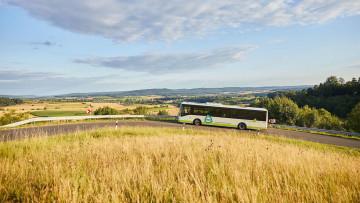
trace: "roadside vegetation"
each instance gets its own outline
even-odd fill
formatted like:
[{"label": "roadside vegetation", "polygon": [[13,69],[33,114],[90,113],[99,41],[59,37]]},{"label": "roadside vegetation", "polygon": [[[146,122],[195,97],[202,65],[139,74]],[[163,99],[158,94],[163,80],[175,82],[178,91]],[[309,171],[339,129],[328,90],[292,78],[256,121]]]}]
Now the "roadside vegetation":
[{"label": "roadside vegetation", "polygon": [[340,118],[345,119],[352,110],[360,101],[360,76],[358,80],[354,77],[351,81],[345,81],[342,77],[338,78],[335,76],[330,76],[324,82],[309,88],[301,91],[281,91],[272,93],[268,95],[271,98],[278,96],[285,96],[297,103],[299,107],[307,106],[312,107],[319,109],[323,108]]},{"label": "roadside vegetation", "polygon": [[28,119],[29,118],[29,114],[27,113],[16,113],[15,110],[11,110],[8,112],[3,114],[0,118],[0,126],[5,125],[12,123],[13,123]]},{"label": "roadside vegetation", "polygon": [[337,117],[333,115],[324,109],[320,109],[310,108],[306,106],[299,108],[297,104],[290,99],[286,97],[276,97],[272,99],[270,98],[263,98],[259,100],[256,100],[249,105],[249,106],[266,108],[269,113],[269,118],[276,118],[277,123],[286,125],[315,128],[334,130],[344,130],[344,123]]},{"label": "roadside vegetation", "polygon": [[360,162],[360,150],[329,146],[268,136],[242,135],[234,133],[214,132],[195,130],[185,130],[169,128],[122,127],[117,130],[105,129],[58,136],[37,138],[20,141],[0,143],[0,201],[36,201],[129,202],[141,201],[226,202],[345,202],[359,202],[360,174],[358,166]]},{"label": "roadside vegetation", "polygon": [[131,110],[127,108],[122,110],[116,110],[116,109],[109,106],[101,107],[97,109],[94,113],[94,115],[124,115],[128,114],[133,115],[147,115],[152,112],[158,112],[158,115],[169,115],[166,109],[170,108],[166,105],[155,106],[150,108],[146,106],[140,105],[141,106],[137,106],[135,109]]},{"label": "roadside vegetation", "polygon": [[[330,76],[325,82],[303,91],[295,92],[278,92],[269,94],[269,97],[264,97],[253,101],[250,106],[266,108],[269,112],[269,118],[275,118],[277,123],[286,125],[324,129],[356,132],[360,132],[360,81],[356,80],[354,77],[352,81],[345,82],[342,78],[338,79],[334,76]],[[298,103],[301,104],[299,108]],[[344,97],[347,101],[343,100]]]}]

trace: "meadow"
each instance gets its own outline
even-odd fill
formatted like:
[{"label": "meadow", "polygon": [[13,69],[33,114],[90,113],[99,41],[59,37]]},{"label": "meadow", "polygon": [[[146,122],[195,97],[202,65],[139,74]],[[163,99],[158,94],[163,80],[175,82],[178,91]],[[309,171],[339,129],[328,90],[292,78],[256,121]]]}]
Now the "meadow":
[{"label": "meadow", "polygon": [[54,117],[71,116],[84,116],[88,115],[86,111],[58,111],[48,110],[50,111],[45,110],[43,111],[37,111],[31,112],[31,115],[38,117]]},{"label": "meadow", "polygon": [[[70,116],[78,116],[87,115],[87,109],[92,109],[94,113],[94,111],[100,107],[109,106],[112,108],[119,110],[129,109],[131,110],[135,109],[138,105],[132,105],[126,106],[115,103],[102,102],[98,103],[92,102],[46,102],[28,101],[22,104],[4,107],[0,108],[0,117],[5,113],[10,111],[11,109],[15,109],[17,113],[23,113],[30,112],[30,118],[35,117],[47,117]],[[160,110],[167,110],[170,115],[178,115],[178,108],[170,104],[169,107],[161,107],[158,105],[143,105],[148,107],[152,114],[156,114]]]},{"label": "meadow", "polygon": [[130,127],[123,126],[117,130],[107,128],[52,137],[43,137],[12,142],[0,143],[0,201],[65,201],[108,202],[141,201],[230,202],[360,202],[360,154],[359,150],[324,145],[269,136],[245,135],[234,132],[213,132],[197,130],[187,130],[168,128]]}]

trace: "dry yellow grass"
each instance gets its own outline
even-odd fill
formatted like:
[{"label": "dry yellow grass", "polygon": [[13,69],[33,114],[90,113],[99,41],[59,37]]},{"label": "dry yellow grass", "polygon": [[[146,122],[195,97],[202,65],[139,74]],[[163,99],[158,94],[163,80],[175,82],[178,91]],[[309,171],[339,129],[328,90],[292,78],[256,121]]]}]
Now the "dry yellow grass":
[{"label": "dry yellow grass", "polygon": [[88,201],[102,202],[155,201],[217,202],[359,202],[360,176],[360,160],[358,150],[349,155],[346,150],[329,148],[302,142],[290,141],[280,138],[233,134],[217,132],[182,130],[166,128],[144,128],[122,127],[118,130],[105,129],[88,132],[79,132],[75,134],[4,143],[0,143],[0,201]]},{"label": "dry yellow grass", "polygon": [[[43,102],[45,103],[39,102],[35,102],[31,103],[26,103],[18,105],[9,106],[3,107],[4,111],[0,111],[0,116],[1,116],[6,112],[11,109],[15,109],[17,113],[22,113],[41,110],[42,111],[46,107],[47,110],[64,111],[82,111],[86,112],[87,109],[90,108],[94,111],[100,107],[109,106],[118,110],[130,109],[131,110],[136,108],[137,106],[136,105],[130,106],[124,106],[117,103],[105,103],[83,102],[65,102],[53,103]],[[178,114],[178,110],[177,106],[169,105],[170,110],[168,110],[170,115],[176,115]],[[150,108],[151,108],[157,105],[144,105]],[[157,115],[157,112],[152,113]],[[31,115],[30,115],[30,117],[35,117]]]}]

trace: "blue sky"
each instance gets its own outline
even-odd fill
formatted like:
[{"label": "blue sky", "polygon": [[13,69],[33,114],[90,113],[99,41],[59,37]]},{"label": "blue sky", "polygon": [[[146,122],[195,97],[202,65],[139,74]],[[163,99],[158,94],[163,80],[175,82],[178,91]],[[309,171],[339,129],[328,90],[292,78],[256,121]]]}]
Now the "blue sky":
[{"label": "blue sky", "polygon": [[360,0],[306,0],[302,1],[280,0],[267,1],[259,0],[218,1],[214,0],[178,0],[174,1],[154,0],[135,0],[130,2],[123,0],[79,0],[75,1],[21,0],[0,0],[0,95],[50,95],[79,92],[118,91],[154,88],[183,88],[245,86],[314,85],[324,81],[327,77],[334,75],[349,80],[360,75]]}]

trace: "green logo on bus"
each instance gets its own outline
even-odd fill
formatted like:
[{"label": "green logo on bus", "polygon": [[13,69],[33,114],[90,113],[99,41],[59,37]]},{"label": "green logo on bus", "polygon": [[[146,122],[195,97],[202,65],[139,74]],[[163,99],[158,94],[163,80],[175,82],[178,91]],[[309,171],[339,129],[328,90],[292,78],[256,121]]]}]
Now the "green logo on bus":
[{"label": "green logo on bus", "polygon": [[256,118],[252,121],[254,121],[254,123],[258,120]]},{"label": "green logo on bus", "polygon": [[209,123],[208,124],[213,122],[212,117],[208,115],[207,115],[204,120],[205,123]]}]

